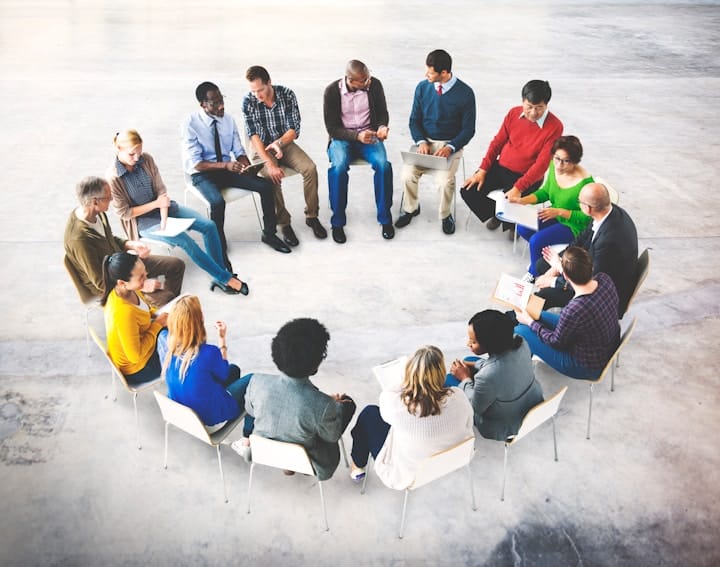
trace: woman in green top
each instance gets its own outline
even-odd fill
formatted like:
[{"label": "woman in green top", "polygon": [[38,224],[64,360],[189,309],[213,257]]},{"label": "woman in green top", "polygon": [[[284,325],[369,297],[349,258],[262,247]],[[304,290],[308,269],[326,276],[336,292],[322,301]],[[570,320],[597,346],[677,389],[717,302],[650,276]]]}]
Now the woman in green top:
[{"label": "woman in green top", "polygon": [[580,191],[586,184],[594,182],[593,178],[579,163],[582,157],[583,149],[578,137],[570,135],[559,137],[552,146],[552,158],[543,184],[536,192],[510,201],[522,204],[534,204],[549,201],[550,206],[538,210],[539,227],[537,231],[518,225],[517,229],[520,236],[529,242],[530,252],[530,264],[526,278],[532,281],[536,275],[535,264],[542,256],[542,249],[553,244],[569,243],[588,226],[590,218],[581,211],[578,199]]}]

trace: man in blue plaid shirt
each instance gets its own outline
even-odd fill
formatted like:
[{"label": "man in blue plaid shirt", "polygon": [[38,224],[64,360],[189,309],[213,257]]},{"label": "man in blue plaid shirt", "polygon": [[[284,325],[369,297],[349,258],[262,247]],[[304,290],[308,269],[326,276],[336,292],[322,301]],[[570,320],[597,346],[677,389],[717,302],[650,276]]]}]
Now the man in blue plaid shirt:
[{"label": "man in blue plaid shirt", "polygon": [[251,142],[253,163],[259,159],[266,161],[261,175],[269,179],[275,186],[274,194],[278,225],[281,229],[284,241],[291,246],[296,246],[299,242],[291,226],[291,216],[285,206],[281,188],[281,184],[284,173],[281,166],[286,166],[302,174],[305,203],[306,225],[311,228],[315,236],[320,239],[327,238],[327,232],[318,219],[319,206],[318,191],[318,175],[315,163],[295,142],[299,135],[301,118],[295,94],[287,87],[272,84],[268,71],[260,66],[252,66],[247,70],[246,77],[249,83],[250,92],[243,99],[243,111],[246,132]]}]

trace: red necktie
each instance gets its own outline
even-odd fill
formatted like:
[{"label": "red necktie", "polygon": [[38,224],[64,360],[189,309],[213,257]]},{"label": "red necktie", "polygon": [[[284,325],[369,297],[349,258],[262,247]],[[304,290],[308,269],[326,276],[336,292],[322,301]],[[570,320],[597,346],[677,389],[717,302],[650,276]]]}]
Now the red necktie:
[{"label": "red necktie", "polygon": [[442,95],[443,93],[443,89],[442,84],[439,84],[437,88],[437,93],[438,95]]}]

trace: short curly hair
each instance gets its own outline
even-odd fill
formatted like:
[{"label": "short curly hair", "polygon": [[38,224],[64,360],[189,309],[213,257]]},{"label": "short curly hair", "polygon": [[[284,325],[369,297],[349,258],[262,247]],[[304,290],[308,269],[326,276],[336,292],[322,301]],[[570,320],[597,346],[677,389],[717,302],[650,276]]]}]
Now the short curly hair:
[{"label": "short curly hair", "polygon": [[304,378],[316,374],[322,360],[326,357],[328,344],[330,336],[325,326],[315,319],[309,318],[299,318],[288,322],[282,326],[272,341],[271,350],[273,360],[279,370],[291,378]]}]

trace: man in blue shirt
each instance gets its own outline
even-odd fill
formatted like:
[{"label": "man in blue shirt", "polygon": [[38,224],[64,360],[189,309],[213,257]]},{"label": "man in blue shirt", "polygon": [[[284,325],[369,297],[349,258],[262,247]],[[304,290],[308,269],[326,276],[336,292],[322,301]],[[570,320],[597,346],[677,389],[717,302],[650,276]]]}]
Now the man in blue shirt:
[{"label": "man in blue shirt", "polygon": [[291,246],[296,246],[299,242],[290,224],[291,217],[285,206],[281,188],[281,184],[284,173],[281,166],[286,166],[302,175],[305,204],[306,225],[311,228],[315,236],[320,239],[327,238],[327,232],[318,219],[319,206],[318,193],[318,175],[315,163],[295,142],[299,135],[301,119],[296,97],[292,89],[279,85],[273,85],[267,70],[260,66],[251,66],[245,74],[251,91],[243,99],[243,111],[246,132],[251,143],[253,156],[265,161],[265,166],[261,172],[262,176],[267,178],[274,184],[274,194],[278,223],[281,228],[284,241]]},{"label": "man in blue shirt", "polygon": [[418,183],[421,176],[428,172],[433,172],[436,184],[441,193],[439,217],[442,221],[442,229],[445,234],[454,234],[455,224],[450,209],[455,190],[455,175],[460,162],[462,148],[471,140],[475,132],[476,111],[474,94],[471,88],[451,73],[452,58],[445,50],[433,50],[426,58],[426,80],[419,83],[416,88],[409,123],[411,134],[419,154],[430,154],[445,158],[456,152],[456,157],[448,170],[435,170],[406,164],[401,172],[404,189],[403,211],[394,225],[399,228],[407,226],[420,212],[418,197]]},{"label": "man in blue shirt", "polygon": [[220,237],[225,263],[229,271],[233,271],[227,253],[227,244],[224,231],[225,205],[220,189],[227,187],[236,187],[253,191],[260,194],[264,228],[261,240],[277,251],[287,253],[291,251],[276,235],[276,226],[277,222],[273,200],[273,186],[266,180],[256,176],[242,174],[250,162],[240,141],[237,127],[233,118],[224,112],[224,98],[217,86],[210,82],[203,82],[196,89],[196,97],[202,110],[193,113],[184,123],[181,130],[184,169],[200,192],[210,204],[212,220],[216,223]]}]

